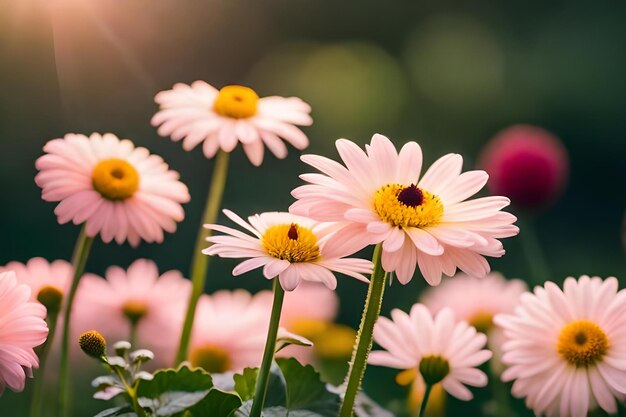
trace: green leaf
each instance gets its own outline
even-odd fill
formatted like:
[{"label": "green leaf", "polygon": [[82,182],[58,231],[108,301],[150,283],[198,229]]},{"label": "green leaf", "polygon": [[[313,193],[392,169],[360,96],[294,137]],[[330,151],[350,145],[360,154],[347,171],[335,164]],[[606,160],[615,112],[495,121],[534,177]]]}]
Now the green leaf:
[{"label": "green leaf", "polygon": [[213,388],[204,399],[188,410],[188,411],[192,417],[205,417],[209,416],[222,417],[226,417],[230,416],[241,406],[242,402],[240,398],[237,395],[225,392],[215,388]]},{"label": "green leaf", "polygon": [[219,390],[214,387],[211,376],[201,368],[191,369],[186,366],[182,366],[177,369],[168,369],[159,371],[154,374],[154,379],[140,381],[138,389],[140,405],[151,409],[159,417],[180,416],[184,413],[193,417],[213,416],[226,417],[232,414],[241,404],[240,398],[236,395]]},{"label": "green leaf", "polygon": [[139,398],[139,403],[141,407],[155,410],[156,415],[159,417],[163,417],[172,416],[182,412],[195,405],[206,397],[210,390],[203,390],[201,391],[186,392],[176,391],[167,391],[163,393],[156,399],[147,398],[143,397]]},{"label": "green leaf", "polygon": [[125,413],[129,411],[133,411],[131,407],[127,405],[122,405],[124,406],[120,406],[107,409],[102,411],[95,416],[96,417],[114,417],[119,416],[123,413]]},{"label": "green leaf", "polygon": [[[266,407],[278,406],[286,404],[286,394],[285,381],[282,372],[277,364],[273,363],[270,372],[268,386],[268,390],[264,405]],[[239,395],[243,401],[251,400],[254,397],[258,373],[258,369],[245,368],[242,374],[234,374],[235,386],[235,390]]]},{"label": "green leaf", "polygon": [[[267,397],[264,406],[263,417],[336,417],[339,412],[340,400],[339,395],[328,390],[325,383],[321,381],[320,376],[311,365],[302,365],[295,358],[278,359],[271,371]],[[235,417],[245,417],[249,416],[254,390],[256,383],[257,369],[247,369],[240,375],[235,375],[235,388],[245,402],[239,410],[235,413]]]},{"label": "green leaf", "polygon": [[338,415],[340,403],[339,395],[329,392],[325,383],[321,381],[320,376],[311,365],[302,366],[295,358],[278,359],[279,366],[282,371],[286,381],[287,393],[287,407],[291,410],[296,410],[300,409],[317,412],[320,415],[334,417]]},{"label": "green leaf", "polygon": [[153,380],[141,380],[139,384],[137,393],[139,397],[157,399],[162,394],[168,392],[186,392],[207,391],[213,388],[212,376],[199,367],[193,370],[186,366],[182,366],[176,369],[166,369],[155,372]]}]

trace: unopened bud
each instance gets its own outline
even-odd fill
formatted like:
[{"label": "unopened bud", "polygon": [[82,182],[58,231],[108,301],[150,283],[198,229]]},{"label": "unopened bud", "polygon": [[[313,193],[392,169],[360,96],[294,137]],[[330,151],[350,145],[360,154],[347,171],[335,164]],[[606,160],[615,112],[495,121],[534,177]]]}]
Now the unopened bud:
[{"label": "unopened bud", "polygon": [[57,312],[60,310],[63,298],[63,292],[57,288],[53,286],[43,286],[39,291],[37,295],[37,300],[45,306],[49,313],[52,312]]}]

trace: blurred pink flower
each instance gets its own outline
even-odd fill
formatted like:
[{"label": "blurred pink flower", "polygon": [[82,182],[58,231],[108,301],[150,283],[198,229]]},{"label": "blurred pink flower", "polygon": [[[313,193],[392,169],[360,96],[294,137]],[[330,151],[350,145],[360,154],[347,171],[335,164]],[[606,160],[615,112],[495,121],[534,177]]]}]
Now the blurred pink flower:
[{"label": "blurred pink flower", "polygon": [[25,264],[15,261],[11,262],[0,268],[0,272],[11,271],[15,272],[18,282],[29,286],[31,290],[30,300],[36,301],[41,290],[56,290],[63,296],[68,292],[71,283],[73,271],[72,265],[68,262],[64,260],[57,260],[50,262],[43,258],[39,257],[29,259]]},{"label": "blurred pink flower", "polygon": [[59,223],[63,224],[71,221],[75,224],[86,223],[86,234],[93,238],[100,232],[103,242],[114,240],[121,245],[126,239],[135,247],[142,239],[148,242],[162,242],[163,230],[172,233],[176,230],[176,223],[184,220],[184,212],[181,204],[189,201],[190,197],[186,186],[178,180],[178,173],[170,170],[161,157],[149,154],[146,148],[136,148],[130,140],[121,140],[109,133],[102,135],[95,133],[89,137],[79,134],[68,134],[62,139],[51,140],[44,147],[45,154],[36,161],[36,168],[40,171],[34,179],[42,189],[42,197],[45,201],[60,202],[55,210]]},{"label": "blurred pink flower", "polygon": [[46,312],[45,308],[41,304],[30,301],[31,291],[27,285],[18,283],[14,272],[0,272],[0,396],[7,386],[14,391],[22,391],[25,386],[25,380],[27,375],[32,377],[32,368],[37,368],[39,364],[38,358],[33,348],[45,342],[48,333],[48,329],[44,319]]},{"label": "blurred pink flower", "polygon": [[371,261],[355,258],[343,258],[353,252],[346,252],[342,237],[333,233],[338,229],[331,223],[319,223],[307,218],[286,213],[270,212],[249,216],[249,224],[229,210],[223,210],[227,217],[252,234],[252,236],[231,228],[218,225],[205,225],[205,227],[225,234],[206,238],[212,245],[203,251],[204,254],[230,258],[250,258],[233,269],[233,275],[238,275],[263,266],[263,274],[268,280],[278,276],[282,287],[287,291],[293,291],[301,281],[321,282],[331,289],[335,289],[337,284],[333,271],[341,273],[368,282],[363,273],[371,274],[372,266]]},{"label": "blurred pink flower", "polygon": [[125,270],[116,266],[109,267],[106,272],[106,280],[92,274],[85,274],[82,278],[77,292],[72,320],[72,332],[77,335],[92,329],[96,330],[112,343],[119,340],[129,340],[131,335],[131,323],[136,322],[136,348],[147,348],[155,353],[154,365],[170,366],[173,362],[180,335],[185,310],[191,290],[191,284],[179,271],[171,270],[160,275],[156,265],[152,260],[140,259],[134,262]]},{"label": "blurred pink flower", "polygon": [[583,276],[578,279],[566,278],[562,291],[554,282],[546,282],[543,287],[535,287],[534,293],[524,293],[513,315],[497,315],[494,322],[503,329],[506,341],[503,345],[503,363],[509,367],[502,375],[503,381],[513,381],[512,394],[519,398],[526,397],[526,405],[534,410],[536,415],[584,417],[598,406],[610,414],[618,413],[616,400],[623,402],[626,398],[626,290],[618,291],[618,280],[612,277],[604,280],[598,277]]},{"label": "blurred pink flower", "polygon": [[398,381],[404,383],[411,381],[420,373],[427,383],[434,383],[428,380],[437,377],[445,390],[456,398],[467,401],[473,398],[471,391],[463,384],[482,388],[487,385],[487,377],[484,372],[476,368],[491,357],[491,351],[483,350],[488,338],[464,321],[457,321],[452,310],[445,308],[434,315],[423,305],[416,303],[408,314],[398,309],[391,310],[392,320],[381,317],[374,327],[374,339],[385,351],[372,351],[369,357],[370,364],[406,370],[397,376]]},{"label": "blurred pink flower", "polygon": [[[31,290],[30,301],[52,301],[54,304],[60,295],[62,306],[64,305],[65,297],[69,290],[71,283],[73,272],[72,264],[64,260],[57,260],[50,262],[40,257],[37,257],[29,259],[26,264],[14,261],[0,268],[0,273],[8,271],[15,272],[18,283],[28,285]],[[61,337],[60,332],[56,332],[54,337],[55,348]],[[62,314],[58,314],[57,320],[61,323]],[[62,324],[57,324],[57,328],[61,328]]]},{"label": "blurred pink flower", "polygon": [[[280,324],[288,331],[302,336],[316,343],[316,338],[325,333],[328,327],[335,319],[339,310],[339,298],[336,292],[319,283],[304,281],[293,291],[285,294]],[[278,353],[278,357],[295,357],[302,363],[311,363],[314,357],[315,347],[290,346]]]},{"label": "blurred pink flower", "polygon": [[286,98],[275,96],[260,98],[254,90],[244,86],[230,85],[218,90],[204,81],[196,81],[190,85],[178,83],[172,89],[158,93],[155,98],[161,110],[152,117],[152,125],[159,126],[158,133],[162,136],[170,136],[175,141],[183,140],[183,148],[188,151],[203,142],[203,152],[207,158],[212,158],[220,148],[226,152],[230,152],[241,142],[244,150],[250,161],[257,167],[262,163],[264,155],[264,144],[278,158],[283,159],[287,154],[287,148],[280,138],[282,138],[300,150],[307,148],[309,141],[305,134],[294,125],[308,126],[312,124],[309,105],[297,97]]},{"label": "blurred pink flower", "polygon": [[492,140],[487,144],[480,157],[479,166],[487,171],[490,176],[488,186],[493,193],[509,197],[514,205],[527,209],[539,208],[546,205],[556,199],[563,190],[568,178],[569,164],[567,151],[559,139],[547,131],[539,127],[528,125],[514,125],[496,134]]},{"label": "blurred pink flower", "polygon": [[240,289],[233,291],[222,290],[210,295],[202,295],[199,301],[190,342],[189,359],[193,366],[199,366],[212,373],[219,373],[229,371],[240,372],[246,367],[258,367],[261,363],[268,330],[272,300],[272,294],[268,291],[263,291],[253,295],[246,291]]},{"label": "blurred pink flower", "polygon": [[471,277],[465,274],[458,274],[452,278],[446,279],[437,287],[428,289],[419,300],[434,314],[445,308],[452,309],[457,319],[466,321],[478,330],[486,334],[493,330],[493,318],[496,314],[505,313],[512,313],[517,305],[521,294],[527,291],[527,286],[525,282],[519,279],[507,280],[500,273],[493,272],[482,278]]},{"label": "blurred pink flower", "polygon": [[505,253],[499,238],[514,236],[520,231],[513,223],[517,217],[500,210],[509,205],[509,198],[496,196],[464,201],[483,187],[488,177],[484,171],[461,172],[463,160],[459,154],[448,154],[436,161],[421,178],[422,154],[420,146],[414,142],[407,142],[398,153],[392,142],[382,135],[375,134],[364,152],[353,142],[343,139],[336,141],[337,150],[346,167],[330,159],[315,155],[304,155],[301,159],[324,174],[301,174],[302,179],[310,183],[293,190],[292,195],[298,199],[290,208],[291,212],[309,216],[318,221],[344,222],[344,229],[340,234],[344,245],[358,249],[370,244],[382,243],[382,265],[386,272],[395,271],[400,282],[404,285],[411,280],[417,265],[428,283],[435,286],[440,282],[442,273],[451,276],[459,269],[473,276],[484,276],[491,270],[484,256],[500,257]]}]

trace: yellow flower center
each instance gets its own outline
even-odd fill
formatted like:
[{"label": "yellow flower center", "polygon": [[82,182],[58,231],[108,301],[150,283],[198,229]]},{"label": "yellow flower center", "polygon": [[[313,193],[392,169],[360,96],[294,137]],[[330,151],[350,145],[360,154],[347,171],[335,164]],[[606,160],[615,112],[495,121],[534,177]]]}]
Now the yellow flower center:
[{"label": "yellow flower center", "polygon": [[356,337],[356,331],[352,328],[348,326],[339,324],[329,324],[327,330],[326,330],[313,339],[315,352],[321,358],[326,359],[345,360],[350,358]]},{"label": "yellow flower center", "polygon": [[246,118],[253,116],[257,113],[257,109],[259,97],[255,91],[247,87],[236,85],[230,85],[222,88],[219,93],[214,103],[214,111],[223,116],[237,119]]},{"label": "yellow flower center", "polygon": [[485,311],[477,311],[469,320],[469,324],[474,327],[475,327],[477,331],[486,334],[490,331],[493,326],[493,314],[489,312]]},{"label": "yellow flower center", "polygon": [[294,321],[288,326],[288,330],[291,332],[311,340],[324,333],[327,329],[330,323],[322,320],[306,319],[299,319]]},{"label": "yellow flower center", "polygon": [[220,373],[228,371],[232,368],[231,360],[227,351],[216,345],[208,344],[199,347],[191,351],[189,359],[193,366],[201,367],[210,373]]},{"label": "yellow flower center", "polygon": [[46,307],[49,313],[54,311],[58,311],[61,306],[63,298],[63,291],[58,288],[54,286],[43,286],[37,294],[37,300]]},{"label": "yellow flower center", "polygon": [[105,198],[109,200],[124,200],[133,196],[139,187],[139,183],[140,179],[137,171],[131,164],[124,160],[116,158],[112,158],[101,161],[97,164],[92,171],[92,182],[94,189],[100,193]]},{"label": "yellow flower center", "polygon": [[133,300],[129,300],[123,305],[122,310],[124,315],[134,324],[138,323],[140,319],[144,317],[148,312],[148,307],[145,302]]},{"label": "yellow flower center", "polygon": [[443,205],[438,197],[414,185],[406,187],[399,184],[387,184],[376,191],[374,199],[374,209],[382,220],[396,227],[417,227],[421,228],[439,223],[443,215],[444,209]]},{"label": "yellow flower center", "polygon": [[609,341],[605,332],[596,324],[590,321],[584,320],[581,320],[569,323],[562,329],[558,339],[557,350],[560,355],[568,362],[577,367],[585,367],[593,364],[598,361],[607,353],[609,346]]},{"label": "yellow flower center", "polygon": [[276,258],[289,261],[290,263],[301,262],[309,262],[318,259],[320,255],[320,251],[317,242],[317,238],[311,229],[294,224],[283,224],[271,226],[267,229],[262,237],[261,242],[264,248],[269,255]]}]

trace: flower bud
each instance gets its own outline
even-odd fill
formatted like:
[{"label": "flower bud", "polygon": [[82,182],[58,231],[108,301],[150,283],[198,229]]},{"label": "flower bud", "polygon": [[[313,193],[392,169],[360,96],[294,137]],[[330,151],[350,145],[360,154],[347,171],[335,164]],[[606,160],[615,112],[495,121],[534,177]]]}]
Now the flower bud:
[{"label": "flower bud", "polygon": [[84,333],[80,335],[79,340],[79,344],[82,350],[88,355],[92,357],[100,359],[106,357],[106,341],[102,335],[98,332],[94,330],[84,332]]},{"label": "flower bud", "polygon": [[562,191],[567,181],[569,168],[567,151],[559,139],[544,129],[529,125],[514,125],[498,133],[483,150],[479,160],[479,166],[487,171],[490,176],[488,186],[493,194],[506,196],[510,198],[513,204],[523,209],[531,209],[542,208],[556,199]]},{"label": "flower bud", "polygon": [[450,372],[450,368],[448,360],[440,356],[434,355],[430,355],[422,358],[419,365],[419,371],[427,385],[433,385],[442,381]]},{"label": "flower bud", "polygon": [[127,341],[117,341],[113,346],[114,352],[115,350],[116,355],[120,356],[124,356],[132,347],[132,345]]}]

